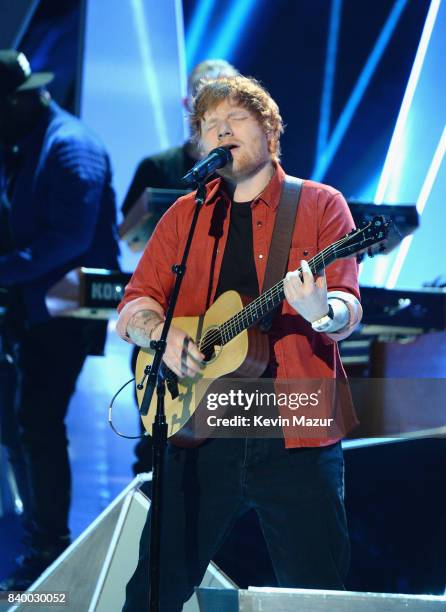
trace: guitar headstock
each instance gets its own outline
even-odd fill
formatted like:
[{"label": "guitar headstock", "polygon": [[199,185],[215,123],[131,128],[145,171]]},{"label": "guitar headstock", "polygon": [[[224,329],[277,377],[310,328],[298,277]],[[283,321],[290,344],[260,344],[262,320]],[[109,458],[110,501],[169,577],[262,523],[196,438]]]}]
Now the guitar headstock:
[{"label": "guitar headstock", "polygon": [[362,227],[351,231],[342,238],[334,243],[335,254],[337,259],[350,257],[354,255],[360,256],[366,254],[372,257],[384,250],[391,223],[388,219],[381,215],[376,216]]}]

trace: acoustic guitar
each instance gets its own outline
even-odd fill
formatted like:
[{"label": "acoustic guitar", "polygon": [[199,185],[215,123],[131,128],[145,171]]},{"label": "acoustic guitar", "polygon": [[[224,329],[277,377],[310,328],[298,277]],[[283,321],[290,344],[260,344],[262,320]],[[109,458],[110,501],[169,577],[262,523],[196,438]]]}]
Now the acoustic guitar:
[{"label": "acoustic guitar", "polygon": [[[223,377],[238,378],[257,378],[263,373],[269,361],[268,336],[255,325],[280,305],[285,297],[282,280],[253,300],[249,302],[235,291],[227,291],[220,296],[203,315],[172,318],[172,324],[186,332],[205,355],[205,365],[197,377],[177,379],[176,375],[163,364],[163,368],[167,381],[167,391],[165,397],[165,409],[169,441],[177,446],[192,447],[199,445],[204,439],[196,436],[197,419],[204,418],[204,399],[214,381]],[[308,262],[314,274],[319,273],[336,260],[355,256],[360,257],[367,253],[370,257],[383,250],[389,229],[389,221],[381,216],[376,216],[362,228],[354,230],[321,251]],[[155,352],[149,348],[140,348],[137,359],[136,376],[138,402],[141,407],[145,389],[145,383]],[[141,417],[146,430],[150,433],[156,412],[156,393],[154,393],[146,416]]]}]

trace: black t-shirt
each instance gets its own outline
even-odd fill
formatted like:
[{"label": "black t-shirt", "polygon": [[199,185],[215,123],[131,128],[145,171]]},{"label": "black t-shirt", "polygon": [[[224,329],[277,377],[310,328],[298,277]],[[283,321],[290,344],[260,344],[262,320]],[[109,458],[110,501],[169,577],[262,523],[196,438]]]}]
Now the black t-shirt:
[{"label": "black t-shirt", "polygon": [[259,294],[258,283],[254,260],[253,249],[252,215],[251,202],[245,202],[241,203],[233,202],[231,209],[229,232],[218,283],[216,297],[229,290],[235,290],[245,296],[256,298]]},{"label": "black t-shirt", "polygon": [[[253,248],[252,215],[251,202],[238,203],[233,202],[231,209],[229,232],[215,297],[216,298],[224,292],[230,290],[234,290],[247,297],[257,298],[259,294],[258,282],[254,259]],[[272,379],[272,373],[269,364],[260,378]],[[270,392],[274,392],[272,386]]]}]

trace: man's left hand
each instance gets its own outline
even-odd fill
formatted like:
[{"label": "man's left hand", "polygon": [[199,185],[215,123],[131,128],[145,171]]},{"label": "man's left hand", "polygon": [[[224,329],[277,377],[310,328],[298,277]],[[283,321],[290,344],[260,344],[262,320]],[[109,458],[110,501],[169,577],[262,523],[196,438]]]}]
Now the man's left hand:
[{"label": "man's left hand", "polygon": [[284,291],[286,299],[290,306],[300,314],[305,319],[311,323],[321,318],[327,314],[329,310],[325,272],[319,275],[315,278],[306,260],[302,260],[301,265],[302,275],[303,281],[300,277],[299,270],[288,272],[284,280]]}]

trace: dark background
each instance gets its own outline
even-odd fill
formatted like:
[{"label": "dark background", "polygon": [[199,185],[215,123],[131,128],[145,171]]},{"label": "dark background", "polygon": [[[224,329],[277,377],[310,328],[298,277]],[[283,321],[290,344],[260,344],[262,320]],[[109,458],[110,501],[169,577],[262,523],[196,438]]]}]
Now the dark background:
[{"label": "dark background", "polygon": [[[347,507],[352,535],[352,565],[347,587],[353,590],[418,593],[443,593],[446,580],[444,472],[446,465],[444,440],[425,440],[350,451],[346,453]],[[227,57],[243,74],[255,76],[267,87],[278,103],[287,127],[282,141],[283,163],[289,173],[310,178],[314,168],[329,19],[331,4],[328,0],[276,0],[272,2],[259,0],[253,4],[249,18],[244,25],[242,35]],[[416,0],[408,3],[335,156],[323,180],[342,189],[347,197],[362,198],[382,167],[414,59],[429,4],[428,0]],[[50,69],[58,75],[51,93],[66,108],[75,112],[78,95],[78,72],[81,44],[79,35],[82,11],[79,0],[41,0],[19,48],[28,55],[34,70]],[[343,109],[394,4],[394,0],[344,0],[343,4],[332,105],[331,130]],[[228,0],[215,2],[204,40],[195,57],[196,62],[204,59],[232,3]],[[196,0],[183,0],[186,41],[190,24],[196,8]],[[232,542],[237,555],[237,538]]]},{"label": "dark background", "polygon": [[[282,142],[282,159],[287,172],[310,178],[315,165],[316,145],[331,3],[327,0],[276,0],[272,2],[256,0],[236,45],[228,50],[227,58],[244,74],[256,77],[267,87],[279,105],[286,127]],[[429,4],[429,0],[416,0],[407,4],[336,154],[323,180],[340,188],[349,199],[361,198],[382,167],[414,59]],[[74,112],[76,104],[76,76],[79,63],[79,34],[80,0],[41,0],[20,48],[29,56],[33,70],[50,69],[57,73],[52,94],[62,105]],[[344,0],[339,33],[338,52],[333,92],[330,133],[336,123],[395,3],[394,0]],[[194,57],[195,63],[204,59],[220,29],[225,13],[232,5],[232,0],[221,0],[215,3],[203,41]],[[197,5],[197,0],[183,0],[186,50],[190,23]]]}]

